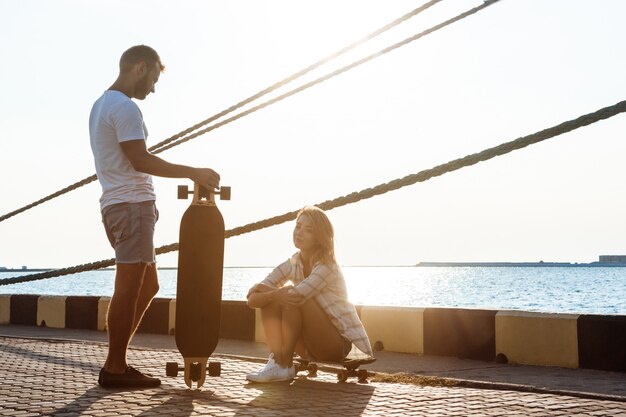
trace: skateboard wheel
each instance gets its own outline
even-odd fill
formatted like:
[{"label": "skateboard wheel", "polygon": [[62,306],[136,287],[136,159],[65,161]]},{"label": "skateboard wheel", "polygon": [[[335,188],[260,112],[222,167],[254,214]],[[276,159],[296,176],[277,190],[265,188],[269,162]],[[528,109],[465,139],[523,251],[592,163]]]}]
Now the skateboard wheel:
[{"label": "skateboard wheel", "polygon": [[166,376],[171,377],[177,377],[179,368],[177,363],[175,362],[167,362],[166,365]]},{"label": "skateboard wheel", "polygon": [[361,369],[362,370],[358,370],[357,373],[358,382],[363,383],[367,382],[368,376],[369,378],[369,373],[367,370]]},{"label": "skateboard wheel", "polygon": [[200,364],[198,363],[192,363],[190,366],[190,372],[189,370],[190,379],[195,382],[199,380],[200,380]]},{"label": "skateboard wheel", "polygon": [[178,188],[178,199],[187,199],[189,194],[189,190],[187,185],[179,185]]},{"label": "skateboard wheel", "polygon": [[209,362],[209,365],[208,370],[209,376],[216,377],[220,376],[221,374],[221,363],[219,362]]},{"label": "skateboard wheel", "polygon": [[220,193],[219,191],[220,196],[220,200],[230,200],[231,194],[231,187],[229,186],[224,186],[220,187]]},{"label": "skateboard wheel", "polygon": [[342,370],[340,371],[338,371],[337,376],[338,381],[341,382],[346,382],[348,378],[348,375],[346,371]]},{"label": "skateboard wheel", "polygon": [[310,376],[314,377],[317,376],[318,366],[318,365],[314,363],[310,363],[308,366],[309,377]]}]

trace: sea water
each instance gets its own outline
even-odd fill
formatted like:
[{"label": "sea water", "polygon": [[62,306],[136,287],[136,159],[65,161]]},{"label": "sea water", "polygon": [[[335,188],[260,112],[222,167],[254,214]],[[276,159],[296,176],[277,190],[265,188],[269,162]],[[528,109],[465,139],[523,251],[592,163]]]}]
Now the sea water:
[{"label": "sea water", "polygon": [[[626,315],[626,267],[342,267],[351,300],[354,304],[423,307],[449,307],[531,311],[559,313],[614,314]],[[0,294],[79,295],[110,296],[113,290],[114,270],[99,270],[19,284],[0,286]],[[272,269],[262,267],[224,268],[223,300],[244,300],[248,290],[253,284],[263,279]],[[159,273],[160,283],[159,297],[173,298],[176,294],[176,269],[160,269]],[[0,279],[29,274],[28,270],[17,272],[0,272]]]}]

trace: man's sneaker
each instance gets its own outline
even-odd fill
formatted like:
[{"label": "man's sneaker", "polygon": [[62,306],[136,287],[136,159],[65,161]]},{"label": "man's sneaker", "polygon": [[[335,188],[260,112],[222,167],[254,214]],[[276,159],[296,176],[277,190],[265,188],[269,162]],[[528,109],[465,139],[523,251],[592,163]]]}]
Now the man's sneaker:
[{"label": "man's sneaker", "polygon": [[129,366],[123,374],[110,373],[103,369],[101,369],[98,382],[103,388],[141,388],[156,387],[160,385],[161,381],[157,378],[142,373],[134,368]]},{"label": "man's sneaker", "polygon": [[275,382],[292,380],[295,376],[296,372],[294,366],[288,367],[282,367],[278,365],[263,370],[257,373],[248,374],[247,377],[248,380],[254,382]]}]

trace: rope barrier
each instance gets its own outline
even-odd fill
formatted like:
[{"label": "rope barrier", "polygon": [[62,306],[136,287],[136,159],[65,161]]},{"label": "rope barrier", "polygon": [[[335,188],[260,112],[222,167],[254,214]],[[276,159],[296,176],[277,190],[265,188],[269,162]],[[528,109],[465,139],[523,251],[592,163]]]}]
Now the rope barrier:
[{"label": "rope barrier", "polygon": [[398,25],[412,17],[424,11],[442,0],[432,0],[411,11],[347,46],[344,47],[324,58],[291,75],[267,88],[214,115],[203,121],[182,132],[151,147],[149,151],[155,151],[184,136],[248,104],[303,76],[325,64],[352,50]]},{"label": "rope barrier", "polygon": [[469,10],[441,23],[383,49],[325,75],[276,97],[235,115],[231,117],[160,148],[157,152],[166,150],[200,136],[218,128],[280,101],[301,92],[370,61],[408,44],[425,36],[476,13],[493,4],[500,0],[488,0],[481,5]]},{"label": "rope barrier", "polygon": [[[329,210],[370,198],[420,182],[482,162],[543,141],[614,116],[626,111],[626,99],[614,105],[606,107],[540,131],[458,159],[382,184],[317,204],[318,207],[324,210]],[[6,285],[43,279],[103,268],[115,264],[114,258],[82,265],[24,276],[0,280],[0,285]],[[226,239],[284,223],[295,219],[299,210],[295,210],[284,214],[231,229],[225,232]],[[155,253],[160,254],[178,250],[178,242],[157,248]]]},{"label": "rope barrier", "polygon": [[20,208],[6,214],[0,217],[0,222],[1,222],[16,215],[35,207],[43,203],[53,199],[74,190],[90,183],[96,180],[98,176],[94,175],[90,176],[58,191],[47,196],[41,199]]},{"label": "rope barrier", "polygon": [[[385,25],[355,42],[342,48],[326,57],[245,99],[236,104],[181,132],[165,140],[150,147],[149,151],[157,154],[174,146],[165,148],[163,147],[206,125],[264,96],[310,72],[374,38],[398,25],[412,17],[424,11],[442,0],[432,0]],[[14,216],[76,189],[95,181],[97,177],[93,175],[71,185],[34,202],[4,215],[0,216],[0,223]],[[235,120],[243,116],[230,120],[231,121]]]}]

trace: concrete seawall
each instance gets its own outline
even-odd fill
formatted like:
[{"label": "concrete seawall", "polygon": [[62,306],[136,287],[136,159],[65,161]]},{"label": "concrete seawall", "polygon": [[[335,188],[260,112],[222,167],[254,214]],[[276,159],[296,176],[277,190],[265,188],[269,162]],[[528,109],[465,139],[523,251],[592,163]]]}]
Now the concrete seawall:
[{"label": "concrete seawall", "polygon": [[[626,316],[559,314],[471,309],[364,306],[358,305],[357,310],[370,338],[372,345],[388,351],[514,363],[519,364],[593,369],[626,372]],[[12,324],[105,331],[105,319],[110,297],[75,296],[0,295],[0,324]],[[259,313],[247,307],[244,301],[222,301],[220,337],[229,339],[265,341]],[[171,334],[175,333],[175,299],[157,298],[151,304],[138,331],[144,333]]]}]

